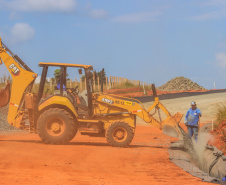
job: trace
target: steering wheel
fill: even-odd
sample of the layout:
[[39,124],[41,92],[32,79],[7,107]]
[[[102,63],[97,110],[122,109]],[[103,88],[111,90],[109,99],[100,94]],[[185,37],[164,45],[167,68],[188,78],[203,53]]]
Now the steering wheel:
[[[68,90],[72,91],[69,93],[75,93],[73,92],[78,91],[78,86],[74,87],[76,88],[68,88]],[[79,93],[77,92],[76,92],[77,94]]]

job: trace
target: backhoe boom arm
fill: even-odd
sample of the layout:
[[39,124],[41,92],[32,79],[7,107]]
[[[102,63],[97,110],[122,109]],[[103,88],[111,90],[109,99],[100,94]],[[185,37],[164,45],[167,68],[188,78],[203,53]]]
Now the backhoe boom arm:
[[9,108],[8,117],[8,123],[15,127],[19,128],[23,115],[23,113],[19,111],[24,99],[24,94],[28,86],[30,91],[32,87],[32,85],[37,76],[37,74],[32,71],[18,56],[13,54],[6,45],[4,45],[1,41],[1,37],[0,39],[0,59],[1,63],[3,62],[8,70],[12,77],[12,87],[11,91]]
[[[182,113],[176,113],[175,115],[171,116],[171,115],[164,105],[161,104],[157,95],[154,84],[152,84],[153,95],[154,97],[154,102],[148,109],[148,110],[145,109],[142,103],[135,99],[130,98],[126,98],[114,95],[107,94],[103,93],[97,94],[93,97],[98,103],[96,104],[102,104],[103,107],[107,107],[107,111],[106,109],[101,109],[103,110],[102,112],[100,108],[95,109],[97,110],[97,116],[100,115],[110,116],[114,114],[120,115],[127,114],[139,116],[141,119],[153,126],[158,127],[161,131],[162,129],[164,134],[169,135],[173,137],[179,137],[181,133],[179,129],[178,130],[178,125],[183,115]],[[166,119],[162,120],[160,113],[160,109],[165,113],[166,117]],[[159,114],[159,120],[155,119],[153,116],[157,111]],[[112,112],[105,114],[110,111],[108,110],[113,110],[114,112],[114,107],[117,107],[117,112],[115,109],[115,113],[110,113]],[[149,113],[154,110],[156,110],[151,114]]]

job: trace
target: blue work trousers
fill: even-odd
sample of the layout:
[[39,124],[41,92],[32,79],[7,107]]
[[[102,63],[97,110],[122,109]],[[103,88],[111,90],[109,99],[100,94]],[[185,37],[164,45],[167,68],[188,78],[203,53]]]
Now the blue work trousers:
[[188,126],[188,137],[191,138],[192,138],[193,134],[194,136],[194,137],[197,143],[198,139],[198,132],[199,128],[196,126]]

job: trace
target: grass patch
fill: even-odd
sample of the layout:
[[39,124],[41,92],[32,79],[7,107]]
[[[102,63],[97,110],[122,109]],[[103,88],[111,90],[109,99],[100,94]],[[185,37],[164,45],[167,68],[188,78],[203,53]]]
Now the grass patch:
[[6,87],[5,86],[5,84],[4,83],[0,83],[0,88]]
[[[143,88],[143,85],[139,86],[141,85],[134,85],[133,83],[127,82],[122,85],[119,85],[117,84],[110,88],[113,89],[117,89],[132,88]],[[145,84],[145,89],[147,90],[151,90],[151,87],[150,86],[146,86]]]
[[215,114],[216,118],[216,122],[215,127],[217,128],[222,121],[226,119],[226,104],[218,104],[217,107],[216,113]]

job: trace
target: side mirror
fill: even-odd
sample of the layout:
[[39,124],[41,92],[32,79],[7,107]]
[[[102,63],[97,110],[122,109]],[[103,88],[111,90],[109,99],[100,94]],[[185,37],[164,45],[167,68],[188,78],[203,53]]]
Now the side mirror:
[[78,69],[79,74],[82,74],[82,69]]

